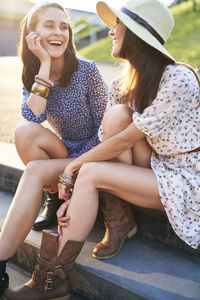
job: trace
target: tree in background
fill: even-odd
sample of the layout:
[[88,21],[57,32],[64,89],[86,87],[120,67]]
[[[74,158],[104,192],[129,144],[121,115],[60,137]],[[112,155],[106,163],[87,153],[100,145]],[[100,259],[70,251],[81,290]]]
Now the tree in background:
[[196,11],[196,0],[192,0],[193,6],[192,10],[193,8],[193,11]]

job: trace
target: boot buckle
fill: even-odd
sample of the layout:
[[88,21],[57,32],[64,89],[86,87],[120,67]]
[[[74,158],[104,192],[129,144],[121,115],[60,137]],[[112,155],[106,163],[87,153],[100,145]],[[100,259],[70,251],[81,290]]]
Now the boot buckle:
[[46,285],[45,283],[45,293],[51,290],[52,290],[53,286],[53,279],[54,273],[52,272],[47,272],[47,279],[45,281]]
[[58,271],[63,268],[62,267],[61,265],[55,265],[55,273],[57,276]]
[[58,275],[63,281],[66,277],[65,272],[64,273],[63,269],[61,265],[57,265],[56,267],[55,265],[55,274]]

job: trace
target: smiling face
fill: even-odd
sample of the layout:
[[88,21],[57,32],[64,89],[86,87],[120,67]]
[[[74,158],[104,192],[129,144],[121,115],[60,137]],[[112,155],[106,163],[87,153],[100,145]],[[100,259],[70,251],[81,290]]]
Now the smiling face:
[[44,48],[49,54],[52,58],[57,58],[63,56],[66,49],[68,45],[69,39],[69,31],[68,26],[69,26],[67,17],[63,10],[53,7],[49,7],[39,13],[38,20],[38,21],[35,27],[35,31],[40,35],[41,39],[41,44]]
[[113,39],[113,45],[111,54],[113,57],[120,58],[120,52],[122,45],[126,30],[126,26],[117,18],[117,21],[115,27],[110,30],[109,34]]

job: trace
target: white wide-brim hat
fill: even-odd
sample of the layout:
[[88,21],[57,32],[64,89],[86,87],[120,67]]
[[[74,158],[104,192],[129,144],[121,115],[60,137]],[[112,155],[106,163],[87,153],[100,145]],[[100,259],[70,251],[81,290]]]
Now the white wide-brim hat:
[[119,18],[125,26],[131,30],[135,34],[145,42],[150,45],[156,49],[168,58],[174,62],[176,61],[163,46],[167,40],[172,30],[174,25],[174,21],[172,16],[167,6],[158,0],[130,0],[123,5],[119,10],[102,1],[97,2],[97,6],[96,7],[98,15],[109,28],[113,28],[116,24],[116,19]]

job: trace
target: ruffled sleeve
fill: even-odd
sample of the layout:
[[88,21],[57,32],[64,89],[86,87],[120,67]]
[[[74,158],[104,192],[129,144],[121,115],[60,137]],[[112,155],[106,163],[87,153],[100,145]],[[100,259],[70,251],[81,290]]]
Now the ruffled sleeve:
[[107,104],[106,110],[107,110],[113,106],[117,104],[120,104],[120,100],[119,93],[120,90],[119,85],[120,81],[119,83],[119,79],[118,77],[114,79],[111,85],[111,87],[109,95],[109,100]]
[[162,76],[158,91],[157,96],[149,107],[146,108],[141,114],[137,112],[133,112],[133,121],[136,127],[141,131],[151,138],[154,138],[169,130],[170,127],[174,131],[179,130],[179,126],[176,126],[176,124],[180,124],[187,116],[195,111],[195,107],[198,111],[199,103],[199,87],[195,76],[193,72],[189,69],[182,65],[178,65],[176,66],[168,66],[164,72],[163,76]]

